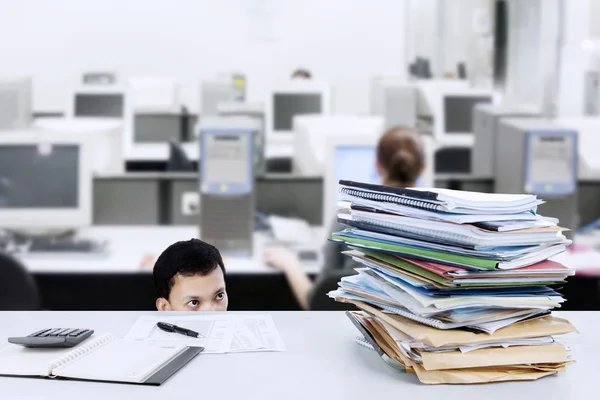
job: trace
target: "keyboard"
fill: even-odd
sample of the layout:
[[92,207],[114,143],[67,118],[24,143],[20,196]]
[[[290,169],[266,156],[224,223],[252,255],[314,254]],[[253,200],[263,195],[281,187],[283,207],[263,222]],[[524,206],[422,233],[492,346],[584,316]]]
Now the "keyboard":
[[31,241],[28,251],[31,253],[99,253],[104,252],[105,248],[104,243],[83,239],[77,239],[69,238],[65,239],[47,238],[36,238]]

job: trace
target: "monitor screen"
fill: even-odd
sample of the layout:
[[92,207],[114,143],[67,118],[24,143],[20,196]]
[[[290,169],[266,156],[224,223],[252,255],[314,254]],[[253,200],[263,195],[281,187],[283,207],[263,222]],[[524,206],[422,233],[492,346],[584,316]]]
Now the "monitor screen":
[[[341,180],[349,180],[359,182],[375,184],[381,184],[381,178],[377,172],[376,163],[376,146],[349,146],[337,146],[335,153],[335,174],[336,190],[339,194],[339,186],[338,182]],[[416,181],[416,186],[422,186],[422,179],[420,178]]]
[[41,144],[39,145],[8,145],[0,146],[0,209],[39,208],[78,208],[79,174],[79,145],[57,145]]
[[203,183],[210,184],[247,184],[251,177],[252,155],[248,150],[250,137],[246,135],[230,135],[203,133],[207,135],[204,142],[207,147],[203,153],[207,159],[202,161],[203,175]]
[[291,131],[293,127],[293,117],[297,115],[312,114],[318,114],[322,113],[322,95],[317,93],[291,93],[287,94],[274,94],[273,103],[273,125],[274,131]]
[[180,115],[164,114],[135,114],[134,137],[134,141],[137,143],[162,143],[170,141],[172,139],[180,142],[182,120]]
[[88,94],[75,94],[75,117],[99,117],[122,118],[124,115],[124,96],[121,94],[111,94],[92,93]]
[[491,97],[487,96],[444,96],[444,118],[445,128],[444,130],[446,134],[458,134],[473,133],[473,128],[472,124],[473,116],[473,111],[476,105],[480,103],[491,103]]

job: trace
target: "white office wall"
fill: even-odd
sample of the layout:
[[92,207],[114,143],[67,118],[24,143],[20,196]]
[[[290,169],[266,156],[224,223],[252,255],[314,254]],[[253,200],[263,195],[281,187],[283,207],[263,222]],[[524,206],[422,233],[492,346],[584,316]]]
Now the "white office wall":
[[444,16],[443,21],[444,26],[443,45],[443,72],[457,74],[457,64],[464,61],[471,70],[478,58],[480,58],[485,50],[481,45],[480,34],[475,31],[474,17],[477,12],[484,10],[487,12],[489,27],[493,26],[489,20],[491,15],[490,8],[491,7],[490,0],[443,0],[443,7]]
[[600,1],[594,0],[569,0],[564,2],[565,9],[563,19],[563,42],[561,58],[560,83],[558,115],[562,117],[575,117],[583,115],[584,107],[584,73],[589,66],[588,57],[582,45],[584,41],[593,35],[593,31],[598,19],[592,25],[590,15],[594,14],[594,7],[600,12]]
[[511,0],[508,4],[508,18],[509,22],[508,37],[508,63],[505,95],[506,101],[513,101],[541,105],[543,98],[543,87],[540,75],[541,12],[542,0],[529,0],[525,1]]
[[332,82],[336,87],[334,99],[336,112],[367,113],[370,78],[375,75],[398,75],[406,72],[405,35],[404,25],[407,0],[350,1],[346,0],[13,0],[0,0],[0,74],[30,74],[35,78],[34,109],[41,111],[62,111],[69,88],[80,79],[82,72],[93,70],[117,71],[120,79],[135,76],[172,76],[181,80],[183,102],[197,111],[197,87],[200,79],[213,76],[220,71],[240,71],[247,74],[249,100],[260,101],[264,96],[267,87],[288,78],[293,69],[300,66],[310,69],[317,79]]
[[476,68],[480,70],[485,68],[489,69],[489,65],[483,67],[482,63],[490,64],[490,49],[484,48],[480,39],[481,35],[475,32],[473,20],[476,12],[483,10],[488,12],[488,21],[491,29],[491,0],[409,0],[409,22],[408,20],[410,40],[408,52],[411,62],[417,56],[422,56],[430,59],[432,64],[432,73],[436,76],[441,76],[445,73],[457,74],[457,63],[466,62],[469,74]]
[[[594,30],[598,30],[596,21],[600,20],[600,1],[596,0],[510,0],[509,5],[509,60],[507,86],[507,99],[540,105],[548,104],[553,94],[552,85],[557,83],[558,89],[555,100],[556,115],[563,117],[575,117],[583,115],[584,83],[584,73],[590,66],[590,58],[582,46],[583,41],[595,35]],[[556,38],[558,34],[560,38],[560,49],[558,65],[554,66],[557,47]],[[562,32],[558,31],[560,18],[562,25]]]
[[589,10],[587,17],[586,26],[589,27],[589,32],[590,36],[596,38],[600,38],[600,1],[596,0],[570,0],[570,6],[576,6],[579,2],[581,3],[580,7],[584,7],[586,11]]
[[408,10],[409,16],[407,24],[409,25],[407,30],[410,37],[409,42],[409,58],[411,62],[418,56],[428,58],[431,64],[432,72],[437,75],[438,71],[440,45],[439,40],[438,17],[440,10],[440,0],[408,0],[409,4]]

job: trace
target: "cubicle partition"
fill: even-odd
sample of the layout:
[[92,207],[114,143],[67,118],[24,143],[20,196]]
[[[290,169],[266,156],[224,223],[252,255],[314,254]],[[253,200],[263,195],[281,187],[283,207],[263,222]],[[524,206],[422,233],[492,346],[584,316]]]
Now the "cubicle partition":
[[[188,212],[184,205],[186,197],[193,197],[198,191],[198,178],[196,173],[136,173],[113,176],[98,177],[94,179],[94,225],[198,225],[198,215]],[[256,210],[269,215],[277,215],[304,219],[312,225],[322,225],[322,216],[323,182],[321,178],[296,178],[282,175],[257,178],[256,186]]]
[[[35,273],[34,277],[41,294],[42,310],[129,310],[156,310],[155,302],[156,294],[152,275],[150,271],[130,273],[110,273],[106,274],[90,273]],[[229,300],[229,311],[291,311],[301,309],[291,291],[284,275],[277,273],[271,274],[230,274],[225,278]]]

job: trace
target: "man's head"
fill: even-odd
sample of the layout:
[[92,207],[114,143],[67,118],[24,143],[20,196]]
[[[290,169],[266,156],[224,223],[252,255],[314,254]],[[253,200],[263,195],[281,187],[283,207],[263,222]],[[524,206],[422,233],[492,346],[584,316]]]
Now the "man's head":
[[297,69],[292,73],[291,78],[293,80],[309,80],[312,78],[312,74],[306,69],[298,68],[300,69]]
[[188,241],[180,241],[168,247],[160,256],[155,263],[153,272],[155,285],[158,295],[156,306],[159,311],[227,311],[228,299],[225,286],[225,270],[223,260],[217,248],[198,239],[192,239]]

